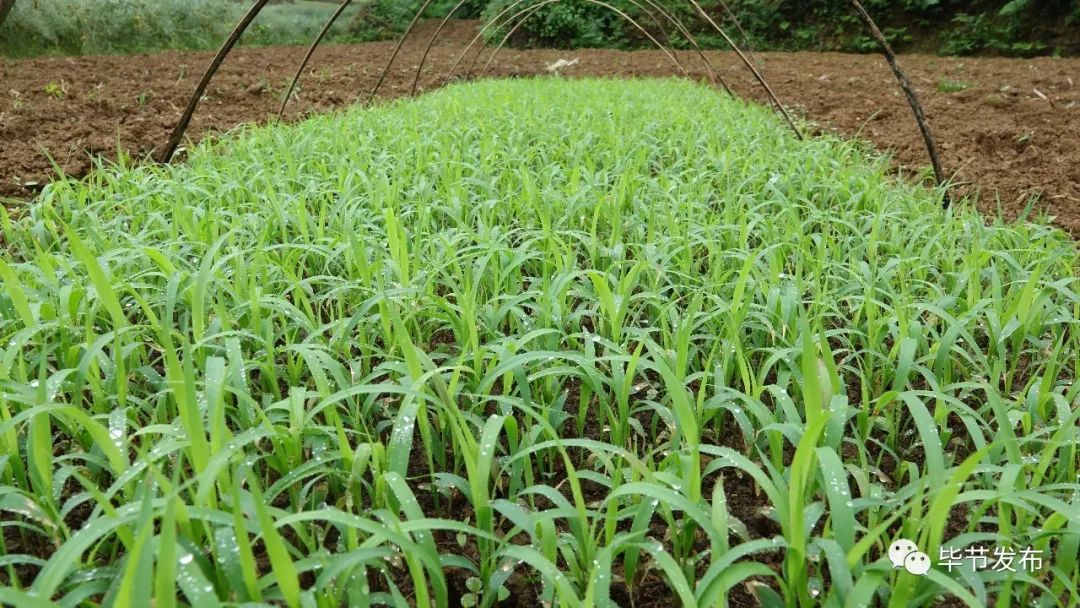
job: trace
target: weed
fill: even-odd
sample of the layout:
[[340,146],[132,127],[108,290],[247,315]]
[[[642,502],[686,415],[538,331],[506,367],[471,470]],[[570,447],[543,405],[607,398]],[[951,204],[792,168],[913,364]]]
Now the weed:
[[968,83],[960,81],[948,80],[942,80],[937,83],[936,90],[941,93],[950,94],[962,92],[968,89],[971,85]]

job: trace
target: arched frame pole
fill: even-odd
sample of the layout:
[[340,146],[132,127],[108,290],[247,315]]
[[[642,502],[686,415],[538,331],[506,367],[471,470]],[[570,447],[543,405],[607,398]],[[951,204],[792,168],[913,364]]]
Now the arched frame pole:
[[169,163],[172,159],[210,82],[228,55],[251,23],[270,0],[256,0],[231,33],[217,53],[196,88],[180,120],[174,129],[159,157],[159,163]]
[[[685,77],[689,78],[689,74],[671,51],[670,51],[653,36],[639,23],[623,11],[602,0],[583,0],[608,9],[629,23],[649,39],[657,48],[661,50]],[[515,15],[506,21],[511,22],[524,15],[527,19],[526,13],[531,14],[543,6],[558,3],[565,0],[544,0],[536,4],[529,6],[515,14]],[[475,60],[468,73],[470,76],[475,66]],[[528,0],[523,0],[515,4],[519,5]]]
[[729,46],[738,56],[764,90],[771,101],[776,107],[795,134],[800,139],[805,139],[792,118],[762,75],[737,45],[700,5],[696,0],[688,0],[694,8],[724,39]]
[[[907,98],[923,138],[935,174],[936,184],[944,190],[947,186],[947,181],[936,144],[919,98],[910,81],[900,66],[891,46],[869,14],[858,0],[851,0],[852,5],[859,17],[880,47],[900,86]],[[947,190],[944,192],[943,205],[947,209],[951,202]]]
[[423,15],[431,4],[433,0],[425,0],[424,4],[420,8],[406,30],[398,41],[396,46],[378,80],[375,86],[372,90],[367,100],[366,105],[371,104],[386,78],[392,65],[400,52],[406,41],[421,19]]

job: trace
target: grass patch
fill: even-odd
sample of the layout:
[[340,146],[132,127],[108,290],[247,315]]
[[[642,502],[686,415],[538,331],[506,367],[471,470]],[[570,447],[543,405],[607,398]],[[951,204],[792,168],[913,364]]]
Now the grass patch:
[[[665,605],[718,606],[750,589],[769,605],[928,605],[947,592],[972,605],[1066,605],[1078,599],[1077,360],[1076,250],[1061,232],[1042,225],[990,225],[968,208],[942,212],[939,197],[886,178],[887,164],[833,138],[797,142],[769,112],[684,81],[539,81],[458,85],[412,101],[257,129],[194,148],[187,166],[117,168],[96,172],[88,183],[54,183],[18,221],[0,217],[5,252],[0,265],[0,552],[1,602],[35,596],[162,606],[252,601],[304,605],[484,605],[512,595],[523,605],[604,606],[661,597]],[[903,536],[937,560],[940,547],[1030,547],[1046,552],[1038,572],[945,571],[919,577],[891,568],[885,548]]]
[[948,80],[938,81],[936,86],[936,90],[941,93],[950,94],[962,92],[968,89],[971,85],[965,82]]

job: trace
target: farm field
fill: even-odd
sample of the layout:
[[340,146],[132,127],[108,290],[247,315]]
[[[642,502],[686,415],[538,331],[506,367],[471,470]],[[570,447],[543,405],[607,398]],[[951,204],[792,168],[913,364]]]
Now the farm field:
[[[313,118],[297,125],[254,128],[192,151],[186,164],[96,171],[88,183],[58,182],[18,220],[3,222],[0,439],[7,466],[0,484],[0,510],[18,517],[3,527],[0,602],[37,607],[43,598],[133,606],[265,602],[291,606],[492,606],[931,605],[946,593],[962,605],[1074,606],[1078,593],[1077,411],[1074,246],[1064,233],[1039,224],[986,225],[974,209],[942,210],[940,196],[890,179],[885,163],[836,138],[797,141],[773,113],[680,80],[529,80],[456,85],[407,102]],[[1017,546],[1040,552],[1047,566],[1014,572],[932,570],[926,577],[892,567],[887,546],[904,537],[935,557],[945,546]]]
[[[949,608],[1080,607],[1080,113],[1080,59],[900,57],[923,99],[952,185],[937,182],[910,108],[883,58],[835,53],[749,53],[795,119],[777,110],[734,53],[707,52],[734,96],[714,84],[699,52],[617,51],[668,33],[629,24],[677,10],[697,32],[721,15],[747,39],[794,50],[832,31],[819,48],[852,49],[877,44],[850,25],[927,52],[1064,55],[1079,49],[1080,6],[1065,0],[823,2],[737,0],[746,30],[729,7],[586,0],[545,2],[522,9],[518,42],[536,48],[465,56],[479,21],[455,21],[424,58],[436,21],[423,21],[382,82],[394,42],[324,46],[309,66],[282,122],[275,117],[304,46],[272,46],[310,37],[336,2],[255,2],[248,16],[266,7],[206,92],[181,150],[159,153],[211,54],[181,50],[125,56],[75,56],[83,53],[212,48],[245,4],[45,0],[20,4],[0,37],[0,52],[34,59],[0,60],[0,608],[366,608]],[[353,5],[330,39],[371,40],[404,28],[424,0],[366,0]],[[469,14],[491,21],[518,0],[468,0]],[[445,15],[454,0],[436,0],[430,11]],[[586,41],[609,50],[565,50]],[[883,35],[864,10],[883,15]]]
[[[1003,209],[1007,217],[1017,217],[1032,196],[1041,194],[1038,209],[1056,217],[1058,225],[1080,234],[1080,59],[1002,59],[905,56],[903,61],[924,98],[947,168],[966,193],[981,191],[980,210],[992,215]],[[0,60],[0,196],[26,199],[50,178],[52,161],[70,175],[81,176],[90,168],[90,154],[114,159],[118,142],[133,153],[145,152],[163,143],[210,55],[205,53],[168,52],[154,55]],[[821,53],[760,53],[766,75],[784,102],[826,130],[866,139],[880,149],[894,152],[897,162],[916,169],[926,164],[925,153],[908,108],[880,56]],[[193,137],[231,129],[244,122],[264,121],[275,112],[303,50],[299,46],[236,50],[213,83],[189,133]],[[291,119],[352,104],[371,90],[392,49],[393,42],[323,47],[317,54],[287,115]],[[505,49],[494,61],[490,74],[501,77],[546,74],[546,66],[560,59],[581,61],[563,72],[567,76],[664,76],[678,73],[661,52],[522,50]],[[427,90],[437,85],[477,28],[474,22],[455,22],[435,47],[420,85]],[[433,24],[428,23],[404,50],[382,91],[389,96],[406,95]],[[724,76],[741,96],[761,102],[765,99],[732,53],[709,53]],[[705,76],[694,54],[679,54],[695,77]]]

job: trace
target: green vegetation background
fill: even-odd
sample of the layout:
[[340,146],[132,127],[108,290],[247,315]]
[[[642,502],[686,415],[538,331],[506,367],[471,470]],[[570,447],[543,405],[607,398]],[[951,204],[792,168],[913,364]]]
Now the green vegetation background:
[[[206,49],[216,47],[245,10],[247,2],[219,0],[19,0],[0,32],[0,54],[15,57],[48,54],[99,54],[140,52],[167,49]],[[864,0],[864,4],[877,18],[888,36],[899,49],[949,54],[992,54],[1016,56],[1080,53],[1080,0]],[[752,45],[757,49],[872,51],[874,46],[854,17],[847,0],[727,0],[748,33]],[[648,41],[613,12],[588,0],[564,0],[539,9],[511,42],[522,46],[638,48]],[[336,2],[309,0],[275,2],[266,8],[244,40],[247,45],[307,44],[336,7]],[[329,42],[354,42],[387,38],[402,32],[423,1],[419,0],[357,0],[330,35]],[[693,11],[688,2],[661,0],[699,36],[704,46],[719,48],[722,42]],[[460,17],[494,19],[516,0],[469,0],[460,13]],[[651,27],[652,21],[630,0],[610,0],[611,4]],[[456,1],[436,0],[428,10],[429,17],[444,17]],[[702,5],[721,22],[725,17],[718,1],[702,0]]]

